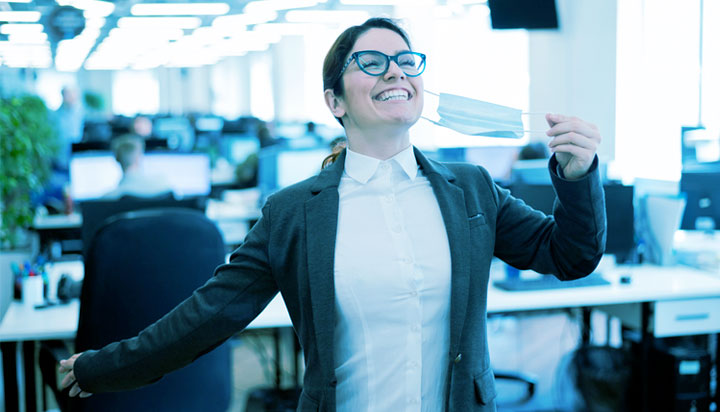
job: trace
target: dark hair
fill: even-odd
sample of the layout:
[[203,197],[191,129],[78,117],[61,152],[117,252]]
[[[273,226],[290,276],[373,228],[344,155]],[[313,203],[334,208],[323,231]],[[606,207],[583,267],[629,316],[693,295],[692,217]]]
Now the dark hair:
[[145,148],[145,143],[142,137],[135,134],[129,133],[114,138],[111,142],[111,148],[115,158],[120,165],[123,171],[126,171],[136,161],[138,156],[144,152]]
[[[323,90],[331,89],[338,96],[342,96],[344,93],[343,85],[341,81],[341,71],[347,59],[349,54],[359,37],[367,31],[373,28],[379,28],[391,30],[399,35],[411,49],[410,41],[406,32],[394,21],[388,18],[370,18],[361,25],[353,26],[345,30],[336,40],[330,48],[325,57],[323,67]],[[342,120],[336,117],[342,126]]]

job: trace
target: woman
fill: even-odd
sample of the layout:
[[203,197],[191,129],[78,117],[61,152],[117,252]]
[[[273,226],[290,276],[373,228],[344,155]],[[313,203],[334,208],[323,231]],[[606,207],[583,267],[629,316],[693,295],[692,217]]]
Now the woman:
[[219,267],[212,279],[170,314],[132,339],[76,355],[62,363],[72,395],[133,388],[151,382],[165,373],[182,366],[249,324],[279,290],[282,294],[305,355],[306,372],[298,410],[347,411],[404,409],[435,411],[494,411],[495,386],[488,353],[485,321],[489,266],[494,254],[517,268],[529,268],[565,279],[581,277],[593,271],[604,249],[605,217],[595,151],[601,137],[595,127],[579,119],[547,114],[551,150],[555,153],[549,165],[559,200],[554,219],[533,210],[496,186],[484,168],[462,164],[441,164],[429,160],[409,143],[409,128],[418,120],[423,104],[424,55],[412,51],[406,34],[389,19],[371,19],[342,33],[329,51],[324,64],[325,101],[345,129],[349,145],[319,175],[274,194],[263,207],[263,215],[228,263]]

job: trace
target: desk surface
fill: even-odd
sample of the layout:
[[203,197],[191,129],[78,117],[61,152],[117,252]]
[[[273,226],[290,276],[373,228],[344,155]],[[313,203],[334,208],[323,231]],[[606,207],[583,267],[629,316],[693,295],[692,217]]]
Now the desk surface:
[[[501,290],[491,286],[488,295],[488,314],[579,307],[592,307],[616,304],[675,300],[684,299],[697,299],[720,296],[720,277],[688,267],[628,266],[614,269],[603,275],[612,283],[608,285],[536,291],[510,292]],[[65,305],[37,310],[24,306],[19,302],[12,302],[0,325],[0,341],[15,341],[71,338],[76,334],[79,305],[77,301]],[[247,328],[256,328],[286,327],[292,325],[281,296],[277,295],[268,306]],[[78,264],[82,271],[82,262],[63,262],[54,266],[53,270],[77,271]],[[630,284],[621,284],[618,279],[623,275],[629,275],[632,279]]]
[[[720,276],[688,267],[680,266],[669,267],[645,265],[639,266],[619,266],[602,274],[612,284],[606,285],[546,290],[514,292],[501,290],[491,286],[488,295],[488,313],[525,311],[575,307],[588,307],[627,303],[647,302],[665,300],[694,299],[720,296]],[[627,284],[619,283],[620,276],[630,276],[631,282]]]
[[[221,201],[209,199],[206,214],[208,218],[216,222],[233,221],[248,221],[258,219],[261,215],[260,209],[255,206],[244,203]],[[61,214],[59,215],[39,215],[34,218],[33,223],[33,228],[37,230],[51,230],[80,228],[82,225],[82,214],[75,212],[68,215]]]

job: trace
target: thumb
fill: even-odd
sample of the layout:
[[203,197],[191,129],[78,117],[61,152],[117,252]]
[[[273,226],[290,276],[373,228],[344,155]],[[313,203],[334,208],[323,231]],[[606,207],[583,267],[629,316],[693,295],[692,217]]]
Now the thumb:
[[556,115],[550,113],[546,113],[545,117],[547,124],[548,122],[549,127],[552,127],[559,122],[557,120],[556,118]]

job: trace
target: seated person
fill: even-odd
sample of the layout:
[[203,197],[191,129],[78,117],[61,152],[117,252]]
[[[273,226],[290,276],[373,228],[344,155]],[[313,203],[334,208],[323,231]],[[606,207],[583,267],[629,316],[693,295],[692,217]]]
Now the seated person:
[[140,136],[133,134],[126,134],[112,140],[111,147],[115,157],[121,167],[123,172],[123,176],[119,183],[117,188],[106,194],[103,198],[116,199],[126,195],[138,197],[153,197],[172,192],[172,188],[167,180],[161,175],[150,175],[144,172],[142,165],[145,146],[144,141]]

